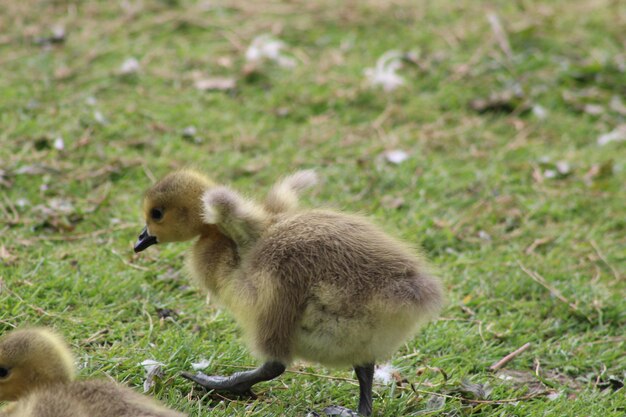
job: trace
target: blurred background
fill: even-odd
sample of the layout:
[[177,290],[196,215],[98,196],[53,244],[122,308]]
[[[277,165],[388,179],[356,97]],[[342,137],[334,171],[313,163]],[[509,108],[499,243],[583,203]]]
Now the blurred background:
[[[72,342],[83,376],[110,376],[140,390],[144,380],[143,360],[163,362],[163,376],[150,388],[151,394],[192,415],[305,415],[330,403],[356,405],[355,386],[332,378],[354,378],[348,369],[333,371],[298,362],[281,380],[266,384],[255,402],[203,395],[176,374],[204,358],[213,373],[228,373],[256,363],[243,346],[230,316],[206,304],[181,271],[186,244],[160,246],[135,256],[131,246],[143,225],[140,209],[142,192],[155,180],[175,168],[194,167],[253,196],[262,196],[278,177],[301,168],[316,168],[323,183],[304,197],[306,204],[365,213],[391,233],[422,247],[445,282],[449,303],[442,315],[402,349],[379,376],[374,405],[377,415],[624,415],[626,404],[623,389],[626,367],[624,352],[626,245],[624,199],[626,140],[626,2],[614,0],[529,1],[240,1],[5,1],[0,9],[0,332],[29,323],[55,326]],[[528,342],[532,346],[496,373],[488,367]]]

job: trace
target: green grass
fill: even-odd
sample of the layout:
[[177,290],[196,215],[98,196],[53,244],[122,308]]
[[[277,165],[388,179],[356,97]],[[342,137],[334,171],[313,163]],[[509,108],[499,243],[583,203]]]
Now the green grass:
[[[228,314],[209,306],[181,272],[186,244],[160,245],[134,256],[131,246],[142,227],[139,199],[152,180],[178,167],[193,165],[218,180],[260,197],[281,174],[300,168],[315,168],[325,182],[305,198],[307,204],[368,213],[389,231],[421,246],[438,269],[447,289],[448,304],[440,319],[428,325],[391,360],[417,389],[376,385],[375,415],[522,416],[623,416],[626,410],[625,390],[601,389],[610,376],[625,380],[626,254],[624,196],[626,148],[622,141],[599,146],[596,138],[626,123],[625,113],[608,105],[615,96],[626,102],[625,7],[620,1],[461,1],[271,2],[265,8],[245,2],[154,1],[132,14],[117,2],[21,1],[0,5],[0,247],[0,333],[25,324],[53,325],[72,342],[82,377],[110,377],[140,390],[143,382],[142,360],[155,359],[166,364],[164,377],[150,394],[191,415],[302,415],[332,403],[355,406],[357,385],[329,377],[354,378],[349,370],[331,370],[298,362],[281,379],[260,385],[258,401],[231,401],[203,395],[177,375],[202,358],[211,358],[210,372],[227,373],[256,364],[240,341],[238,329]],[[407,62],[399,72],[407,84],[392,93],[369,87],[362,72],[388,50],[419,51],[418,65]],[[267,62],[249,77],[244,70],[246,48],[257,35],[273,31],[299,63],[292,71]],[[531,382],[546,389],[561,394],[501,403],[468,403],[456,391],[463,380],[490,385],[489,401],[526,397]],[[525,93],[514,111],[477,113],[468,102],[517,86]],[[506,371],[522,371],[527,384],[497,377],[487,367],[529,341],[533,347],[504,366]],[[237,80],[234,92],[203,92],[194,88],[194,71],[203,77],[226,76]],[[513,54],[507,57],[498,44],[485,16],[490,9],[498,12]],[[48,36],[55,23],[66,27],[65,43],[42,45],[33,40]],[[386,163],[380,154],[391,149],[404,149],[411,157],[399,165]],[[140,60],[139,74],[119,76],[119,67],[128,56]],[[544,174],[562,160],[570,164],[568,174],[547,179]],[[527,275],[521,267],[538,274],[574,308]],[[430,397],[445,396],[442,410],[427,411]],[[182,138],[185,127],[196,126],[200,143]],[[549,114],[542,120],[524,108],[540,104]],[[45,208],[60,200],[70,203],[67,213]],[[160,321],[157,308],[173,309],[177,316]],[[52,145],[56,137],[62,137],[66,148],[59,152]],[[416,373],[425,366],[443,369],[448,378],[433,370]],[[600,112],[583,111],[588,104],[602,105]],[[400,208],[387,202],[399,197]],[[97,122],[96,110],[107,122]]]

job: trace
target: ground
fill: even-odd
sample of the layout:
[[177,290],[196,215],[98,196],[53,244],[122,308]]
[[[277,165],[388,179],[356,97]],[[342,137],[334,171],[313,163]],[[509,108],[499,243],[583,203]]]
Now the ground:
[[[0,5],[0,287],[0,332],[28,324],[53,326],[73,344],[81,378],[108,376],[142,391],[145,359],[163,362],[163,374],[148,393],[193,416],[266,415],[302,415],[330,404],[356,405],[358,388],[349,369],[332,370],[298,362],[280,379],[258,386],[258,400],[232,400],[204,394],[178,375],[202,359],[209,359],[208,372],[228,373],[255,365],[228,313],[207,304],[182,271],[183,255],[190,244],[157,245],[136,256],[131,247],[143,225],[139,206],[143,191],[157,178],[174,169],[190,165],[253,196],[262,196],[277,177],[300,168],[315,168],[324,182],[304,197],[304,204],[366,213],[389,232],[422,247],[446,285],[447,305],[438,320],[428,324],[390,360],[403,382],[376,385],[374,403],[376,416],[423,415],[472,416],[623,416],[626,411],[625,298],[626,245],[624,199],[626,148],[626,5],[618,0],[519,1],[303,1],[268,2],[222,1],[82,2],[21,0]],[[384,53],[396,50],[386,77],[398,85],[371,85],[372,68]],[[531,346],[495,372],[488,367],[527,343]],[[273,39],[284,43],[281,51],[264,60],[246,60],[277,46]]]

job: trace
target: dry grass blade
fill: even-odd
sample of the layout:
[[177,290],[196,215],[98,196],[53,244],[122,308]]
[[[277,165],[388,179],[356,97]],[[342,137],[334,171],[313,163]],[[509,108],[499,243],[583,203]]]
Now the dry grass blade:
[[622,343],[626,342],[626,337],[621,337],[617,336],[619,337],[614,337],[603,340],[598,340],[585,343],[588,345],[604,344],[609,343]]
[[514,358],[527,350],[531,347],[531,343],[527,343],[522,346],[516,350],[510,353],[495,363],[488,368],[493,371],[497,370],[501,368]]
[[143,271],[150,271],[151,269],[149,268],[134,264],[126,259],[125,258],[124,256],[114,249],[111,249],[111,253],[112,253],[119,257],[122,262],[126,265],[132,268]]
[[488,12],[486,16],[489,23],[493,32],[494,36],[500,47],[507,57],[509,61],[512,60],[513,55],[507,35],[501,23],[499,16],[494,12]]
[[81,341],[81,344],[86,345],[90,344],[101,338],[109,333],[109,329],[101,329],[87,338]]
[[[10,199],[3,193],[3,199],[6,205],[0,204],[0,208],[3,212],[3,216],[6,220],[4,221],[8,224],[13,225],[17,225],[20,221],[20,217],[18,213],[16,208]],[[8,207],[8,211],[6,207]]]
[[579,315],[591,322],[590,318],[583,314],[576,305],[563,296],[560,291],[549,284],[547,282],[543,277],[536,272],[530,270],[525,267],[522,263],[518,261],[518,264],[523,271],[536,282],[545,288],[555,297],[564,303],[568,305],[569,308]]
[[614,276],[616,281],[620,281],[622,278],[619,272],[609,263],[604,255],[594,240],[590,240],[590,244],[594,249],[596,252],[598,256],[612,272]]
[[550,242],[555,239],[552,237],[546,237],[544,238],[540,238],[533,241],[525,250],[525,254],[528,255],[532,254],[538,247]]

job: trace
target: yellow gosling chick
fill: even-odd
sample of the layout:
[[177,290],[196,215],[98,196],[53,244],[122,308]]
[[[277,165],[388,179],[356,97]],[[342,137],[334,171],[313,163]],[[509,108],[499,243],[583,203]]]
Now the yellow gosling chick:
[[[329,210],[297,210],[297,192],[314,182],[311,173],[299,173],[280,182],[271,191],[264,205],[257,204],[226,187],[207,186],[200,192],[205,179],[190,193],[190,188],[180,189],[175,186],[176,182],[187,183],[190,177],[186,171],[167,175],[146,193],[144,204],[147,226],[136,245],[137,252],[156,242],[168,242],[174,227],[183,227],[182,236],[200,236],[186,259],[192,276],[222,305],[231,311],[243,330],[246,341],[253,353],[265,361],[259,368],[226,377],[184,373],[186,377],[209,389],[251,394],[253,384],[272,379],[281,374],[294,358],[298,358],[330,366],[353,366],[360,385],[359,413],[368,417],[372,412],[372,383],[375,363],[390,357],[401,344],[414,335],[419,325],[437,313],[441,306],[443,297],[441,284],[430,272],[426,263],[410,246],[388,235],[363,217]],[[339,406],[326,414],[349,415],[349,411]],[[181,212],[186,213],[188,221],[183,225],[174,217]]]
[[74,363],[69,348],[59,336],[49,330],[42,328],[29,328],[10,332],[0,338],[0,402],[4,401],[11,402],[0,411],[0,417],[183,417],[185,415],[166,408],[149,398],[108,380],[74,381]]

